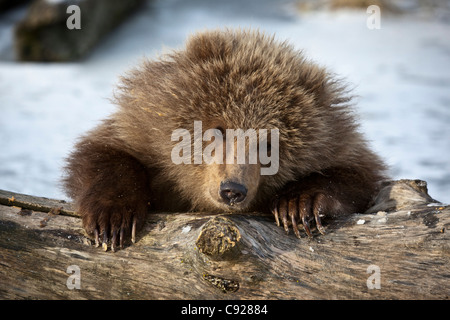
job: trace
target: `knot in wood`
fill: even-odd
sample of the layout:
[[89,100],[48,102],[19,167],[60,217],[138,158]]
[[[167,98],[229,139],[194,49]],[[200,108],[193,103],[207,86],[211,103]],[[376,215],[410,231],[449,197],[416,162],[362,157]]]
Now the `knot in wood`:
[[197,240],[196,244],[200,252],[207,255],[218,258],[228,258],[234,256],[239,253],[238,246],[241,236],[239,231],[233,222],[226,218],[222,217],[215,217],[204,224]]

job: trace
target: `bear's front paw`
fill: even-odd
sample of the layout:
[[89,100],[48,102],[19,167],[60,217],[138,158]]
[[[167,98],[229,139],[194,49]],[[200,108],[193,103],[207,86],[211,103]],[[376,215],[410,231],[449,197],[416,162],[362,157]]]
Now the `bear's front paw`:
[[136,238],[136,232],[143,224],[145,213],[138,211],[140,210],[133,211],[117,206],[105,207],[95,210],[90,210],[81,212],[83,220],[83,226],[88,234],[94,238],[95,246],[99,247],[101,242],[104,251],[107,251],[109,242],[110,248],[114,253],[117,249],[117,244],[122,249],[124,245],[125,238],[131,235],[131,242],[135,244]]
[[317,191],[315,192],[305,192],[298,194],[285,195],[278,197],[273,201],[271,210],[275,217],[276,223],[280,227],[280,217],[285,230],[288,234],[289,229],[289,225],[291,225],[294,232],[297,237],[300,238],[300,234],[298,228],[298,224],[301,223],[306,233],[309,237],[313,237],[310,228],[310,223],[315,221],[316,228],[321,234],[325,234],[325,230],[322,224],[321,219],[329,205],[329,203],[334,201],[323,192]]

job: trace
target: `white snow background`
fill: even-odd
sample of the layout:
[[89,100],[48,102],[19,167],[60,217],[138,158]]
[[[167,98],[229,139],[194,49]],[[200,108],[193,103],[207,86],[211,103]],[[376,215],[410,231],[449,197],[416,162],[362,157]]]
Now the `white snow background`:
[[364,10],[314,11],[300,12],[292,0],[274,1],[260,1],[154,0],[105,38],[87,58],[71,63],[27,63],[14,61],[12,47],[12,24],[24,15],[26,9],[22,8],[0,15],[0,189],[53,198],[67,199],[60,187],[64,159],[70,151],[78,136],[94,126],[115,109],[109,100],[120,75],[138,63],[143,57],[152,58],[171,48],[180,48],[189,34],[209,28],[236,27],[252,27],[276,34],[277,39],[288,41],[312,59],[348,81],[358,96],[356,109],[360,116],[361,128],[371,145],[388,163],[393,178],[419,178],[427,181],[430,195],[440,201],[450,204],[450,11],[424,12],[414,10],[415,0],[405,7],[406,13],[397,15],[381,12],[381,29],[369,29],[366,24],[369,14]]

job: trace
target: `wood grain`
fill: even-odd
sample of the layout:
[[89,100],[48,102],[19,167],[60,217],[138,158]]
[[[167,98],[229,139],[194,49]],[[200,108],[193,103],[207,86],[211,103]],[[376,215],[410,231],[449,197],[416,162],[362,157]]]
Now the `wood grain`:
[[[28,203],[39,202],[48,212],[26,209],[16,206],[23,195],[1,191],[3,202],[14,197],[16,202],[0,206],[0,299],[450,299],[450,207],[437,204],[429,206],[429,199],[414,202],[398,211],[356,214],[336,220],[326,225],[327,235],[298,239],[292,234],[286,235],[283,229],[276,226],[272,217],[259,214],[236,215],[232,214],[158,213],[149,215],[145,227],[138,235],[137,243],[114,253],[94,247],[81,228],[81,219],[67,207],[63,211],[51,209],[62,204],[56,200],[28,197]],[[67,272],[68,266],[77,266],[80,271],[80,289],[68,289],[67,282],[72,273]],[[376,278],[378,272],[372,270],[379,270],[380,289],[369,289],[376,279],[367,284],[369,277]],[[383,201],[391,200],[397,196],[388,193]]]

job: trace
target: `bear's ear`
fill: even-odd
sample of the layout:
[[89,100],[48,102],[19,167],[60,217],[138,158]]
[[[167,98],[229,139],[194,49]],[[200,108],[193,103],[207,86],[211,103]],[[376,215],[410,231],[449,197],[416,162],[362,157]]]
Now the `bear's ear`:
[[189,58],[193,61],[199,61],[197,62],[205,61],[213,59],[222,59],[231,54],[233,47],[233,37],[229,36],[227,37],[224,33],[217,31],[212,31],[210,32],[199,33],[190,37],[186,45],[186,52]]

